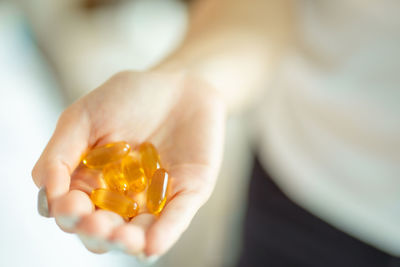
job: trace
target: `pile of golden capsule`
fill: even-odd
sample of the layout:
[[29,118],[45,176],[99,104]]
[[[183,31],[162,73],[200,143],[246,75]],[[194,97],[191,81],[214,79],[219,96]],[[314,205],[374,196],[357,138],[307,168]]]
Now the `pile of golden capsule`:
[[[127,142],[114,142],[92,149],[82,157],[82,164],[89,168],[101,170],[106,187],[94,189],[91,193],[90,197],[95,206],[101,209],[108,210],[117,213],[127,220],[131,219],[141,211],[148,212],[154,214],[159,214],[165,206],[169,182],[169,177],[168,172],[161,167],[159,154],[154,146],[148,142],[143,143],[133,150]],[[137,196],[145,197],[145,207],[139,207]]]

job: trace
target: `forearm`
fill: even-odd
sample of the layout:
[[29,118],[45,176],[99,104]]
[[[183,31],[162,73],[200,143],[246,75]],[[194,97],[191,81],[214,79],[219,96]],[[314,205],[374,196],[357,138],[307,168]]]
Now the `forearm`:
[[155,69],[183,72],[193,76],[202,78],[220,92],[225,101],[229,111],[235,111],[245,106],[261,92],[262,85],[266,83],[271,76],[274,70],[281,51],[286,42],[289,25],[290,7],[289,1],[277,1],[255,0],[246,1],[238,0],[199,0],[191,6],[190,24],[186,38],[179,49],[160,64]]

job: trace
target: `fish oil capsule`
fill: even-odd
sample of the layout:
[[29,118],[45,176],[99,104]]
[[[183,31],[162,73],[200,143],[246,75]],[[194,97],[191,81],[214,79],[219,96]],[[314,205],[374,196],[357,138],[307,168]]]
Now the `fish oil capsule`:
[[116,142],[97,147],[91,150],[83,157],[82,162],[84,165],[90,168],[102,168],[106,165],[110,163],[115,162],[120,160],[128,154],[131,148],[129,144],[125,142]]
[[116,162],[118,163],[113,163],[108,165],[104,167],[103,172],[103,177],[106,184],[109,189],[123,193],[128,190],[128,183],[126,179],[120,162]]
[[139,158],[129,155],[123,159],[122,162],[122,168],[125,180],[127,182],[129,186],[129,190],[130,190],[137,193],[141,192],[146,188],[147,184],[147,180],[143,169],[140,164]]
[[152,177],[155,170],[161,167],[159,155],[156,149],[152,144],[148,142],[143,142],[139,147],[139,151],[141,159],[141,163],[146,176],[149,180]]
[[113,191],[106,189],[94,189],[91,194],[90,197],[95,206],[102,209],[111,211],[116,213],[120,215],[124,218],[127,219],[131,218],[137,215],[139,208],[138,204],[123,194]]
[[163,169],[157,169],[154,173],[149,187],[147,191],[147,208],[150,213],[157,214],[161,212],[165,205],[166,201],[169,181],[169,174]]

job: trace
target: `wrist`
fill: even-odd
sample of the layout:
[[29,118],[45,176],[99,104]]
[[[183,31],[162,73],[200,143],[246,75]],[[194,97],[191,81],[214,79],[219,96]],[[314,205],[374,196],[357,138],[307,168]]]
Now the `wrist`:
[[198,94],[202,94],[207,95],[208,98],[211,98],[215,101],[220,102],[223,108],[225,114],[229,109],[229,104],[227,100],[227,97],[223,94],[223,90],[220,89],[215,85],[200,72],[192,68],[186,64],[181,60],[176,59],[172,60],[167,60],[156,66],[150,70],[152,72],[161,73],[164,75],[175,77],[180,80],[180,89],[184,95],[184,91],[196,90]]
[[168,110],[182,103],[191,103],[195,106],[203,101],[211,101],[219,105],[224,115],[227,110],[227,106],[224,97],[218,89],[202,77],[190,72],[183,68],[155,68],[151,70],[142,72],[130,71],[126,71],[120,72],[113,76],[107,83],[111,83],[109,87],[122,86],[132,88],[135,92],[136,98],[139,99],[144,95],[151,96],[152,100],[152,104],[164,110]]

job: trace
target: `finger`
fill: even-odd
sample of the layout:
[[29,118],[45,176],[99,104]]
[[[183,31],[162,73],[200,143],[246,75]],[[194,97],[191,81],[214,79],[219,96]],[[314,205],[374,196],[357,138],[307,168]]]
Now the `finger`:
[[110,246],[107,240],[93,236],[91,236],[83,234],[78,234],[78,237],[81,241],[84,246],[90,251],[97,254],[101,254],[105,253],[109,250],[109,246]]
[[70,175],[79,163],[81,155],[85,151],[88,146],[89,128],[89,123],[85,113],[76,108],[64,112],[60,118],[55,131],[53,135],[35,166],[32,172],[32,176],[35,183],[39,188],[44,186],[49,207],[51,212],[51,205],[53,200],[67,193],[70,185]]
[[190,222],[204,201],[200,194],[189,192],[191,193],[181,193],[174,197],[166,206],[158,219],[148,230],[146,237],[147,242],[144,251],[147,256],[158,256],[166,252],[177,240],[180,236],[187,228]]
[[63,231],[71,233],[75,231],[75,227],[82,217],[92,213],[94,209],[94,207],[90,199],[86,193],[79,190],[71,190],[70,192],[56,200],[53,204],[53,214],[58,225]]
[[88,168],[81,165],[76,169],[71,176],[71,179],[70,190],[74,190],[74,189],[82,191],[90,195],[91,192],[95,189],[102,188],[106,188],[106,185],[104,179],[102,179],[101,170],[93,169]]
[[135,217],[128,223],[115,228],[109,240],[114,243],[112,244],[116,244],[120,247],[123,247],[124,252],[135,255],[142,253],[144,249],[146,240],[145,240],[147,229],[153,224],[156,219],[154,215],[146,213],[142,213]]
[[115,228],[125,223],[122,217],[115,213],[109,211],[103,210],[98,210],[88,215],[83,217],[82,218],[76,228],[76,230],[87,249],[95,253],[103,253],[109,250],[110,246],[110,242],[107,241]]

